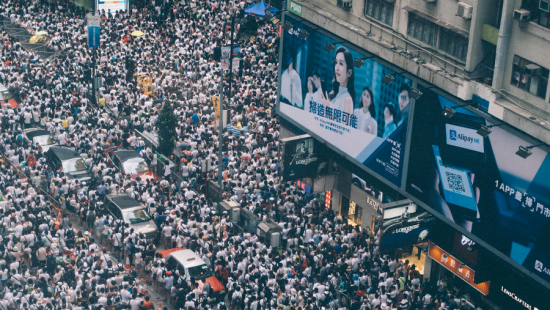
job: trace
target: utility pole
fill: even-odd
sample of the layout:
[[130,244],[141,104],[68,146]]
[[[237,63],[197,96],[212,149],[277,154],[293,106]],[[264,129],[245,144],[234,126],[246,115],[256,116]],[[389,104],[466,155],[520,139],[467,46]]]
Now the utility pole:
[[[96,51],[94,47],[91,48],[92,58],[92,73],[91,71],[92,79],[92,103],[95,105],[99,104],[98,103],[96,97],[96,55]],[[97,15],[96,14],[97,9],[96,5],[96,1],[93,1],[92,10],[93,8],[93,16]]]
[[[221,71],[220,102],[220,113],[219,132],[218,136],[219,136],[218,175],[218,183],[221,189],[223,188],[222,183],[223,161],[223,150],[222,152],[223,144],[223,115],[224,107],[223,90],[224,82],[223,78],[224,74],[224,70],[223,67]],[[231,97],[232,85],[232,65],[233,47],[235,19],[236,12],[233,10],[232,18],[231,23],[230,52],[229,61],[229,98]]]

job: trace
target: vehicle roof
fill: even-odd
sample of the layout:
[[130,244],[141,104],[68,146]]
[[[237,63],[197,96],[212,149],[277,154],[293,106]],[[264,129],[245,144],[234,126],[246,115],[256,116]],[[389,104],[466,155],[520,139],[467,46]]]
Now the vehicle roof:
[[141,158],[141,157],[138,152],[134,150],[124,149],[120,148],[122,149],[115,149],[114,151],[121,161],[125,161],[132,158]]
[[132,208],[139,207],[143,206],[138,201],[127,195],[108,195],[107,197],[121,209],[127,209]]
[[[177,260],[180,264],[186,268],[195,267],[204,265],[205,263],[194,251],[187,249],[182,250],[173,252],[167,256],[172,257]],[[193,260],[188,260],[191,259]]]
[[7,91],[8,90],[4,85],[0,83],[0,91]]
[[36,129],[33,128],[29,129],[23,130],[28,139],[31,140],[35,137],[40,136],[45,136],[45,135],[49,136],[51,135],[49,131],[40,129]]
[[74,158],[80,157],[80,154],[73,150],[69,148],[57,146],[55,147],[49,147],[51,148],[47,151],[49,152],[53,152],[56,156],[58,156],[60,160],[68,160]]

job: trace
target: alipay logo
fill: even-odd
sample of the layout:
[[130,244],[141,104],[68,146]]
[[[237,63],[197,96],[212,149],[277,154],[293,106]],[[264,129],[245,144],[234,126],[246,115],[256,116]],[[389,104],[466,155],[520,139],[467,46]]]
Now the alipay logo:
[[450,145],[463,148],[468,149],[482,153],[484,152],[484,142],[481,136],[473,129],[454,125],[450,124],[446,124],[447,144]]
[[454,130],[450,130],[450,139],[454,141],[458,140],[457,139],[457,132]]
[[550,275],[550,269],[545,267],[544,266],[542,262],[538,260],[535,261],[535,265],[534,267],[536,271]]
[[536,259],[535,265],[535,269],[540,272],[543,272],[543,263],[537,260]]

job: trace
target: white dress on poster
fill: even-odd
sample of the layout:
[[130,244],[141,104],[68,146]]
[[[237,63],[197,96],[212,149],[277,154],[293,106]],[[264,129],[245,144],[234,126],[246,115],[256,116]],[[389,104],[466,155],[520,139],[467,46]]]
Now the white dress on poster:
[[357,119],[357,129],[370,134],[377,135],[377,123],[375,119],[373,118],[368,110],[365,113],[363,108],[359,108],[354,110],[354,115]]
[[301,109],[303,108],[301,81],[299,74],[294,70],[290,70],[286,69],[283,73],[281,77],[281,96],[287,99],[292,105]]
[[340,85],[338,94],[331,100],[330,107],[333,109],[339,110],[343,112],[344,111],[345,103],[346,99],[348,98],[352,99],[346,87],[341,87]]

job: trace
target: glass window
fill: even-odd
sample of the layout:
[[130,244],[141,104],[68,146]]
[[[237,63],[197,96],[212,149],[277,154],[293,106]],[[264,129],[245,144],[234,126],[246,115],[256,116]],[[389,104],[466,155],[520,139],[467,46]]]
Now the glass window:
[[516,55],[513,57],[513,67],[511,80],[511,84],[544,99],[546,97],[546,93],[548,82],[549,70],[531,62]]
[[130,224],[135,224],[149,221],[152,219],[151,218],[144,208],[132,211],[123,213],[124,221]]
[[133,158],[129,159],[124,162],[124,172],[127,174],[134,174],[148,172],[149,170],[148,165],[144,162],[142,158],[136,157],[138,158]]
[[394,4],[383,0],[366,0],[365,11],[365,15],[376,19],[388,25],[392,26],[393,22]]
[[84,160],[80,158],[73,158],[62,162],[63,172],[67,173],[70,172],[82,171],[87,169],[87,167]]
[[188,268],[189,276],[194,278],[195,279],[199,280],[207,278],[208,278],[214,275],[212,273],[209,269],[207,265],[203,264],[203,265]]
[[412,13],[409,13],[409,20],[407,34],[415,38],[416,39],[433,46],[436,46],[439,27],[438,25],[416,15]]
[[441,32],[440,39],[439,48],[449,54],[463,61],[466,61],[467,54],[468,50],[468,38],[461,35],[453,31],[441,27]]

